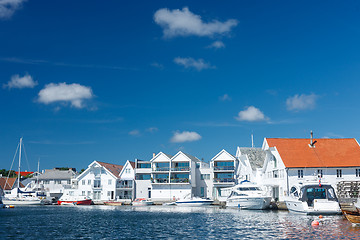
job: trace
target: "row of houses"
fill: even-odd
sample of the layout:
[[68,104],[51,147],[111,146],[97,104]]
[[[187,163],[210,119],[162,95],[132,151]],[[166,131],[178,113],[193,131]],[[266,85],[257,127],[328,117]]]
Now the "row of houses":
[[86,196],[92,198],[95,202],[119,199],[130,201],[136,198],[150,198],[154,201],[172,201],[190,195],[224,201],[229,193],[229,189],[236,184],[244,180],[255,182],[264,186],[270,191],[274,199],[281,201],[288,195],[290,190],[293,185],[320,178],[322,182],[328,182],[336,189],[337,183],[345,181],[360,181],[360,147],[356,139],[316,139],[265,138],[262,148],[246,148],[238,147],[234,155],[223,149],[208,162],[201,161],[196,157],[180,151],[173,156],[162,152],[153,155],[151,159],[145,160],[126,161],[125,165],[120,165],[94,161],[80,174],[73,171],[47,170],[27,186],[39,184],[53,197],[58,197],[64,194],[75,196]]

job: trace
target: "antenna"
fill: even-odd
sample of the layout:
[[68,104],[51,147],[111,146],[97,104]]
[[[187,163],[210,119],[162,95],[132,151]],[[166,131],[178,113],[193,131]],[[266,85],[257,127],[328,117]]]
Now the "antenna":
[[252,133],[251,136],[252,148],[254,148],[254,144],[253,135]]

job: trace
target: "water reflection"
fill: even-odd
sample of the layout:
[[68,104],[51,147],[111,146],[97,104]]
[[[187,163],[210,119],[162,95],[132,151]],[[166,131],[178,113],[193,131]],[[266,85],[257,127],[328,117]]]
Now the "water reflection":
[[[144,239],[182,239],[186,238],[197,239],[291,239],[360,239],[360,227],[354,227],[345,219],[341,216],[325,216],[321,220],[316,216],[297,215],[284,211],[258,211],[223,208],[212,206],[202,207],[152,206],[136,207],[124,206],[41,206],[39,207],[24,207],[12,209],[4,209],[0,210],[1,225],[0,230],[0,236],[4,239],[117,239],[139,238]],[[315,219],[319,220],[320,226],[312,227],[311,222]]]

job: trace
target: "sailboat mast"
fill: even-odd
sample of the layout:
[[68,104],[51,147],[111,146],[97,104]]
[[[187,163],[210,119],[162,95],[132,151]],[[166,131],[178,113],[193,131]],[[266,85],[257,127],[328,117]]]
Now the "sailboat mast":
[[20,144],[19,153],[19,157],[18,172],[18,178],[17,187],[19,190],[20,186],[20,177],[21,161],[21,152],[22,142],[22,138],[20,138]]

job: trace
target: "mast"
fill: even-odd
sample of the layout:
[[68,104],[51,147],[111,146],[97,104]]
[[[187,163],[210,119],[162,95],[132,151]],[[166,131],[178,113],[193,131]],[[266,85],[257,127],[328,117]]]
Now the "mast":
[[[19,190],[20,186],[20,177],[21,161],[21,152],[22,142],[22,138],[20,138],[20,142],[19,146],[20,145],[19,153],[19,157],[18,172],[18,178],[17,187]],[[18,195],[18,192],[17,193]]]
[[39,179],[38,181],[39,175],[39,167],[40,157],[38,160],[38,165],[37,174],[36,181],[37,185],[36,183],[36,188],[39,188]]

